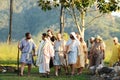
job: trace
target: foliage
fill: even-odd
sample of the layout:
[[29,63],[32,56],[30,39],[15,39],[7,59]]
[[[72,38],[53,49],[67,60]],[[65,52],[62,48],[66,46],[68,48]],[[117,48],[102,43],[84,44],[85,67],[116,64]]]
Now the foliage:
[[107,2],[104,0],[98,0],[98,7],[100,11],[100,12],[107,13],[114,11],[116,11],[120,9],[120,6],[119,5],[120,1],[118,0],[110,0]]
[[[56,8],[45,12],[40,9],[37,4],[37,0],[13,0],[15,1],[14,4],[13,22],[13,27],[12,34],[13,42],[16,42],[20,40],[24,37],[24,33],[27,32],[31,32],[37,44],[40,40],[41,34],[42,32],[46,32],[47,29],[51,29],[54,31],[58,31],[59,27],[59,8]],[[98,35],[102,36],[104,39],[108,39],[114,36],[116,36],[120,38],[119,32],[120,30],[120,21],[119,17],[114,17],[110,15],[104,15],[101,17],[92,21],[92,23],[88,24],[96,15],[100,15],[101,14],[97,11],[94,11],[95,8],[93,8],[89,10],[88,11],[85,16],[86,16],[85,21],[86,26],[85,24],[86,29],[85,34],[85,40],[89,39],[91,36]],[[9,0],[0,0],[0,4],[5,4],[4,6],[0,5],[0,22],[3,22],[1,23],[0,24],[0,35],[3,35],[1,36],[0,37],[0,42],[5,42],[7,39],[8,31],[9,13],[8,6],[9,8]],[[69,12],[68,11],[66,15],[65,13],[65,19],[66,17],[65,24],[65,31],[66,33],[70,33],[72,31],[78,32],[77,28],[76,30],[76,26],[73,21],[73,20],[69,14]],[[79,18],[79,15],[77,14],[78,15],[77,18]]]
[[62,5],[66,8],[68,8],[72,6],[72,7],[76,7],[77,9],[81,11],[84,10],[86,11],[88,8],[96,4],[98,9],[100,10],[100,12],[106,13],[119,10],[120,6],[117,4],[119,4],[119,0],[109,0],[107,3],[106,0],[52,0],[54,1],[48,0],[40,0],[38,1],[39,5],[40,7],[41,5],[41,9],[47,11],[45,10],[50,10],[54,7],[58,7],[58,6]]
[[[92,6],[92,8],[94,7],[97,9],[94,9],[100,11],[100,13],[110,13],[110,12],[119,10],[120,6],[118,5],[119,3],[119,1],[115,0],[109,0],[109,2],[107,2],[104,0],[52,0],[54,1],[48,0],[43,1],[45,0],[40,0],[38,1],[39,5],[40,7],[41,5],[42,10],[47,11],[45,10],[50,10],[54,7],[58,7],[60,5],[64,7],[64,8],[68,10],[69,13],[73,19],[73,21],[75,24],[81,36],[84,38],[84,32],[85,28],[83,27],[87,26],[85,24],[85,17],[86,13],[89,13],[87,12]],[[97,18],[101,16],[103,15],[98,15],[100,16],[94,17]],[[76,15],[78,14],[79,16],[77,17]],[[91,20],[90,22],[92,22]],[[78,11],[75,11],[76,10]]]

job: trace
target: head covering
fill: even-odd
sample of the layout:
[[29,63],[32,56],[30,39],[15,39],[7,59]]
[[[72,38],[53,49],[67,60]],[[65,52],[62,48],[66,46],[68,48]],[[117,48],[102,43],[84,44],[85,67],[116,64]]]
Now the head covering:
[[95,40],[95,38],[93,37],[89,38],[92,40]]
[[80,41],[79,41],[75,32],[71,32],[70,34],[74,37],[78,44],[79,45],[80,45]]
[[97,39],[102,40],[102,39],[98,34],[95,39]]
[[113,40],[118,41],[118,38],[116,37],[114,37]]
[[70,34],[76,39],[74,40],[78,40],[75,32],[71,32]]

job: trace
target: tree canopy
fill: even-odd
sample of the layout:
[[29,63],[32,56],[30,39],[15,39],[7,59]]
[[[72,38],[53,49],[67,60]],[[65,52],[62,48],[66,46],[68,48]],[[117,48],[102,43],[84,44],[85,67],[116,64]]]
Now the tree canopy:
[[[76,25],[80,34],[80,35],[84,37],[84,27],[86,26],[85,23],[85,17],[86,13],[91,9],[89,8],[94,8],[94,11],[98,10],[101,14],[110,13],[110,12],[119,10],[120,8],[119,4],[120,2],[119,0],[40,0],[38,1],[39,5],[40,7],[41,5],[41,9],[45,11],[48,10],[50,10],[57,7],[62,6],[67,10],[72,17],[74,22]],[[101,16],[102,15],[99,15],[94,18],[97,18]],[[78,16],[75,15],[79,15],[80,20],[79,18],[78,20]],[[91,13],[93,11],[92,9]],[[93,18],[92,20],[94,20]],[[90,22],[92,22],[91,20]]]

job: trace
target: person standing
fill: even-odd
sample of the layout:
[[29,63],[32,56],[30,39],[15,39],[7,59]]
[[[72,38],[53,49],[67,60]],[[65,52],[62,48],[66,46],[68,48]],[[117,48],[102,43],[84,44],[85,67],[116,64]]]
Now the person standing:
[[31,37],[31,35],[28,31],[26,34],[25,32],[25,36],[26,38],[22,40],[21,40],[20,44],[18,46],[21,51],[22,55],[21,53],[20,64],[21,62],[21,67],[20,76],[24,76],[23,75],[24,68],[27,63],[28,67],[28,75],[30,75],[31,68],[32,62],[33,64],[33,59],[32,58],[35,54],[35,50],[36,46],[34,42]]
[[37,66],[39,66],[39,74],[40,72],[43,76],[44,77],[49,77],[50,67],[49,68],[50,59],[51,57],[53,61],[54,57],[54,49],[51,43],[48,39],[48,37],[46,33],[43,33],[42,36],[42,40],[38,49],[37,53],[38,57],[36,63]]
[[[49,29],[50,30],[47,30],[48,39],[51,43],[54,47],[54,42],[56,41],[56,37],[53,35],[53,31]],[[50,62],[49,66],[50,64],[50,68],[54,66],[52,59],[51,57]]]
[[94,44],[90,52],[91,55],[92,53],[92,64],[93,62],[92,66],[98,67],[101,63],[102,65],[102,62],[105,56],[104,51],[105,53],[104,49],[105,45],[103,45],[103,42],[101,37],[99,36],[98,35],[95,39]]
[[113,67],[113,63],[114,64],[119,61],[120,61],[120,44],[117,37],[114,37],[113,40],[114,46],[113,44],[112,51],[112,55],[109,62],[111,67],[112,65]]
[[[55,76],[58,76],[58,70],[60,66],[62,66],[66,69],[64,70],[67,70],[66,67],[67,66],[65,60],[65,42],[62,38],[61,34],[59,33],[57,33],[57,40],[56,40],[54,45],[55,55],[54,60],[55,72]],[[67,71],[66,72],[67,74]]]
[[[83,69],[84,68],[86,63],[87,63],[87,46],[85,42],[81,36],[79,40],[80,42],[80,56],[79,56],[76,64],[78,64],[80,65],[75,67],[79,68],[78,69],[78,71],[77,75],[80,75],[82,73]],[[78,62],[79,62],[80,63],[78,63]]]
[[90,41],[90,44],[88,46],[88,55],[89,63],[89,67],[93,66],[93,61],[92,63],[93,59],[92,61],[93,57],[93,53],[90,53],[92,48],[93,47],[95,38],[93,37],[91,37],[89,41]]
[[77,56],[81,55],[80,54],[80,50],[79,52],[80,48],[79,45],[80,47],[80,43],[77,38],[75,32],[71,32],[70,37],[71,38],[67,41],[66,46],[66,52],[68,55],[68,64],[70,65],[71,69],[71,75],[73,76],[75,73],[75,67],[77,60]]

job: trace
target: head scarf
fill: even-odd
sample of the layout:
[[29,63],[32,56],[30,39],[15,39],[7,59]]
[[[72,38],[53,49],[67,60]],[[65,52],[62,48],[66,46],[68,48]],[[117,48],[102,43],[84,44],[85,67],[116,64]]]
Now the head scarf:
[[80,41],[79,41],[75,32],[74,32],[69,33],[73,36],[80,46]]
[[118,38],[116,37],[114,37],[113,40],[118,41]]
[[71,32],[70,34],[76,39],[74,40],[78,40],[75,32]]
[[89,38],[92,40],[95,40],[95,38],[93,37]]

